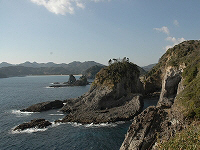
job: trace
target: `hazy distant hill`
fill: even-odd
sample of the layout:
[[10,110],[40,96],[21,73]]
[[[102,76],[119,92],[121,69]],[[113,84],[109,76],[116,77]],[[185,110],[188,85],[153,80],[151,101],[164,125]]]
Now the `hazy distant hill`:
[[0,68],[4,67],[13,66],[13,65],[6,62],[2,62],[1,64],[0,62]]
[[154,63],[156,64],[152,64],[145,66],[142,67],[144,70],[148,72],[149,71],[158,63]]
[[64,74],[62,75],[75,74],[82,74],[83,72],[84,71],[91,67],[96,65],[103,66],[102,64],[92,61],[81,62],[75,61],[68,64],[56,64],[52,62],[46,63],[40,63],[34,62],[32,63],[27,61],[27,62],[21,64],[15,65],[10,64],[6,63],[5,62],[0,64],[0,66],[5,66],[0,68],[0,73],[9,77],[13,76],[17,76],[34,75],[57,75]]
[[87,78],[91,79],[95,79],[96,74],[103,68],[106,66],[100,66],[96,65],[94,66],[93,66],[83,72],[83,73]]

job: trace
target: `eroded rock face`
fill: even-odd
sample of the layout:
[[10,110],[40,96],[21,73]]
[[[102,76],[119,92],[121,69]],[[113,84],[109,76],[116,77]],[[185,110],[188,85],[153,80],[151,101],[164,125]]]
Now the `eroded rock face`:
[[45,128],[50,125],[53,124],[48,121],[44,119],[33,119],[35,120],[31,120],[31,122],[24,123],[17,126],[14,130],[14,131],[17,130],[24,130],[30,128]]
[[161,123],[166,117],[166,112],[165,112],[161,109],[154,107],[156,106],[151,106],[146,109],[140,114],[134,118],[134,120],[132,124],[129,128],[128,132],[122,145],[120,149],[121,150],[144,150],[148,149],[152,147],[155,141],[157,135],[158,134],[156,133],[161,131]]
[[180,83],[182,76],[181,78],[182,69],[177,69],[173,67],[169,66],[171,67],[167,67],[166,70],[164,77],[162,81],[162,88],[159,101],[158,102],[157,106],[160,107],[166,107],[170,108],[174,102],[174,98],[176,97],[179,83]]
[[63,102],[59,100],[54,100],[56,101],[51,101],[39,103],[31,106],[25,109],[20,110],[22,111],[33,112],[38,112],[45,111],[53,109],[58,109],[64,106]]
[[184,89],[182,76],[183,68],[181,67],[178,68],[169,66],[164,71],[162,77],[163,75],[162,82],[162,88],[160,96],[160,98],[156,107],[152,106],[149,107],[142,112],[142,113],[135,117],[133,122],[128,131],[124,141],[121,147],[121,150],[134,150],[157,149],[156,145],[155,145],[158,138],[159,138],[161,142],[169,139],[170,137],[175,135],[178,131],[179,131],[186,127],[183,123],[183,113],[182,115],[178,109],[177,111],[177,107],[174,107],[174,101],[178,93],[179,93]]
[[72,100],[73,101],[68,100],[66,105],[62,109],[62,111],[66,111],[71,113],[70,114],[63,118],[61,122],[77,122],[85,124],[88,123],[98,123],[113,122],[132,119],[133,117],[141,112],[143,105],[142,95],[133,94],[122,98],[117,100],[113,99],[112,100],[112,95],[109,95],[105,96],[99,97],[103,92],[96,94],[97,91],[93,91],[92,93],[88,93],[88,95],[81,100],[76,100],[78,99]]

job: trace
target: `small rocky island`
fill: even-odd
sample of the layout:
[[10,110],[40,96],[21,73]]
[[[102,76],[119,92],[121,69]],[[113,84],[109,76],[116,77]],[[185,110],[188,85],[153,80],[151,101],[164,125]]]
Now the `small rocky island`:
[[31,122],[24,123],[19,125],[15,128],[14,127],[14,131],[18,130],[16,131],[22,131],[26,129],[33,128],[45,128],[50,125],[53,124],[48,121],[44,119],[33,119],[35,120],[31,120]]
[[59,87],[75,86],[85,86],[89,84],[89,82],[87,80],[86,76],[84,76],[84,75],[79,78],[79,80],[75,80],[77,79],[71,74],[69,76],[68,82],[61,83],[57,82],[53,83],[54,84],[48,87],[56,87],[54,88]]

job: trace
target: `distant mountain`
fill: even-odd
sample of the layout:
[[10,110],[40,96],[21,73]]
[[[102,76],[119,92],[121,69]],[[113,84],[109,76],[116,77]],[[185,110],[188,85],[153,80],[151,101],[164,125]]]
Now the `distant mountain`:
[[148,72],[149,71],[158,63],[153,63],[155,64],[152,64],[145,66],[142,67],[144,70]]
[[[46,63],[40,63],[34,62],[32,63],[27,61],[27,62],[16,65],[14,65],[6,63],[1,63],[3,67],[0,68],[0,74],[4,74],[1,76],[5,75],[9,77],[13,76],[17,76],[36,75],[58,75],[63,74],[61,75],[77,74],[81,74],[86,70],[91,67],[96,65],[103,66],[102,64],[92,61],[81,62],[75,61],[68,64],[56,64],[52,62]],[[7,68],[6,66],[7,64]]]
[[90,68],[85,71],[84,71],[83,75],[84,75],[89,79],[95,79],[96,74],[103,68],[106,66],[100,66],[96,65],[91,67]]
[[0,62],[0,68],[4,67],[13,66],[13,65],[6,62],[2,62],[1,64]]

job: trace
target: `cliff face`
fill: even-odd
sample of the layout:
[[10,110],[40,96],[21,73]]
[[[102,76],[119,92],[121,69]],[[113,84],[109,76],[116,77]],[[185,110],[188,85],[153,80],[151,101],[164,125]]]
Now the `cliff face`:
[[144,85],[146,94],[149,92],[154,92],[160,89],[161,91],[160,98],[156,107],[150,107],[145,110],[140,114],[134,118],[134,120],[127,133],[124,141],[121,147],[121,150],[134,149],[162,149],[164,144],[168,141],[180,131],[187,128],[194,120],[200,118],[200,96],[199,92],[200,84],[200,72],[199,74],[200,66],[200,41],[186,41],[168,50],[161,58],[159,62],[149,73],[146,78],[147,79]]
[[113,122],[121,120],[128,120],[132,118],[141,111],[143,106],[143,102],[141,94],[143,90],[141,82],[139,80],[139,71],[136,65],[128,62],[116,62],[107,67],[102,69],[97,75],[91,87],[90,91],[78,98],[66,100],[66,104],[62,109],[62,111],[71,113],[65,117],[61,122],[75,122],[88,123]]

